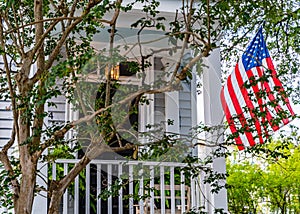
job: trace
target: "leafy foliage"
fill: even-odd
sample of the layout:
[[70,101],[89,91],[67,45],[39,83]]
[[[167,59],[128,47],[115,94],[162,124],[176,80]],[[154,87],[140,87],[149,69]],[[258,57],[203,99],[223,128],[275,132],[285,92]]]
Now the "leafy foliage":
[[271,155],[264,153],[259,157],[255,158],[255,162],[251,162],[248,160],[244,160],[235,159],[235,163],[228,161],[227,168],[229,176],[227,180],[228,184],[227,188],[229,200],[229,210],[234,213],[258,213],[270,211],[284,213],[295,213],[299,212],[299,182],[300,177],[299,160],[299,146],[295,146],[293,143],[289,142],[287,146],[284,146],[282,141],[272,143],[267,146],[270,152],[278,155]]

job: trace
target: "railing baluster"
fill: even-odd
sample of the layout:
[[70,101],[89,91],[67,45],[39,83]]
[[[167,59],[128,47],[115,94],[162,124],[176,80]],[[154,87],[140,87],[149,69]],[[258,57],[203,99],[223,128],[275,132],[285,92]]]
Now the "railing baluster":
[[[68,189],[66,189],[64,194],[63,197],[63,214],[67,214],[68,212]],[[65,163],[63,164],[64,168],[64,174],[65,176],[68,172],[68,163]]]
[[[132,196],[133,194],[133,165],[129,165],[129,195]],[[133,214],[134,212],[133,201],[133,197],[130,197],[129,200],[129,214]]]
[[181,170],[181,174],[180,172],[181,176],[181,213],[185,213],[186,209],[185,206],[186,202],[185,204],[185,197],[186,199],[185,194],[186,196],[185,189],[186,189],[185,184],[185,176],[184,171]]
[[175,213],[175,180],[174,171],[174,167],[172,167],[174,166],[170,167],[170,187],[171,195],[170,193],[171,199],[171,213]]
[[149,169],[150,167],[150,198],[151,196],[150,201],[150,214],[154,214],[154,205],[155,207],[154,200],[154,190],[153,192],[154,186],[154,166],[150,166]]
[[86,167],[86,194],[85,213],[88,214],[90,213],[90,165],[89,163]]
[[[144,195],[144,186],[143,182],[144,184],[143,173],[143,168],[139,170],[139,195],[140,197]],[[142,198],[139,200],[139,204],[140,214],[144,214],[144,200]]]
[[[119,204],[118,208],[119,210],[119,214],[123,214],[123,189],[121,185],[121,188],[119,190]],[[122,165],[123,164],[119,163],[118,168],[118,177],[120,180],[119,184],[122,185],[122,178],[121,180],[122,172]]]
[[97,214],[101,214],[101,198],[99,196],[101,193],[101,164],[97,164],[97,197],[96,195],[97,199]]
[[74,190],[74,214],[78,214],[79,212],[79,175],[77,175],[75,179]]
[[206,190],[205,185],[203,181],[205,176],[205,172],[203,171],[201,172],[200,173],[200,182],[199,180],[200,186],[200,191],[201,189],[200,198],[200,207],[207,207],[205,206],[206,202],[205,199],[206,201],[206,199],[204,194]]
[[164,172],[164,166],[160,166],[160,187],[161,191],[160,189],[161,201],[161,213],[164,214],[165,214],[165,187]]
[[196,180],[197,178],[196,182],[196,203],[197,211],[199,207],[201,207],[200,201],[201,203],[201,198],[200,194],[201,194],[200,184],[199,180],[200,182],[200,175],[195,178]]
[[[107,185],[108,190],[111,190],[112,186],[111,188],[112,184],[112,166],[113,165],[109,164],[107,166],[107,175],[108,187]],[[108,214],[112,214],[112,196],[109,196],[108,199]]]
[[196,205],[195,201],[196,203],[195,190],[195,182],[193,178],[191,176],[191,208],[194,208]]

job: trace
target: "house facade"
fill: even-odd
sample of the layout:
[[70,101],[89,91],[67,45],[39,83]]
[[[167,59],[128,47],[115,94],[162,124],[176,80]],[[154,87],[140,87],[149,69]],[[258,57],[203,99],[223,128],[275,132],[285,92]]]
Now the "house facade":
[[[61,206],[61,213],[107,213],[111,214],[120,213],[184,213],[190,211],[199,211],[202,206],[209,213],[213,213],[215,208],[222,208],[227,211],[227,200],[226,191],[222,190],[217,194],[213,194],[209,185],[203,183],[204,174],[193,178],[190,173],[182,170],[188,165],[181,163],[186,155],[191,155],[195,157],[204,158],[212,151],[208,147],[195,146],[198,142],[199,138],[194,138],[193,128],[200,122],[210,125],[218,125],[222,123],[223,115],[220,102],[218,98],[221,86],[220,69],[220,57],[217,49],[203,62],[207,65],[200,77],[194,67],[191,73],[193,77],[181,82],[179,89],[160,93],[147,94],[145,98],[150,101],[147,105],[138,104],[138,109],[133,119],[128,119],[128,128],[140,142],[147,144],[148,140],[146,136],[139,134],[149,132],[149,126],[156,128],[155,134],[159,141],[166,133],[176,134],[177,138],[182,140],[185,150],[180,154],[174,156],[174,150],[159,159],[139,160],[128,160],[119,154],[107,157],[98,157],[90,163],[84,172],[82,177],[78,176],[70,188],[65,192]],[[141,51],[146,55],[151,55],[147,60],[149,65],[144,72],[146,74],[143,78],[139,78],[137,73],[129,74],[118,65],[117,82],[125,89],[130,89],[132,94],[136,90],[150,85],[160,91],[172,76],[172,70],[178,61],[178,52],[170,56],[169,51],[162,51],[170,46],[170,42],[167,38],[155,41],[156,38],[163,37],[163,32],[152,30],[145,30],[140,39],[140,43],[145,43],[142,48],[136,46],[137,36],[137,31],[128,27],[128,23],[132,23],[140,17],[141,13],[137,5],[134,13],[122,13],[117,24],[118,28],[118,33],[116,37],[116,44],[128,45],[131,50],[120,50],[120,55],[126,54],[128,62],[140,60]],[[51,114],[46,120],[45,127],[54,124],[63,124],[77,119],[81,116],[79,111],[62,95],[51,99],[54,105],[45,110]],[[76,163],[78,159],[60,160],[47,165],[39,164],[42,179],[38,178],[38,184],[47,187],[44,181],[50,178],[54,180],[62,174],[66,174],[72,164]],[[0,100],[0,149],[9,140],[12,129],[13,117],[9,101]],[[99,99],[99,87],[103,82],[106,74],[100,64],[99,69],[88,71],[82,81],[93,86],[94,90],[88,91],[91,101]],[[181,2],[175,1],[161,1],[160,14],[168,20],[174,19],[175,15],[174,10],[181,7]],[[48,205],[47,194],[38,195],[32,212],[37,213],[46,213]],[[100,49],[108,45],[108,37],[107,28],[102,28],[99,38],[94,38],[93,47]],[[220,158],[215,160],[210,167],[219,172],[225,172],[225,160]],[[180,61],[183,67],[192,55],[193,51],[186,51]],[[81,137],[80,132],[73,130],[67,134],[66,138]],[[105,197],[105,192],[119,185],[114,196]],[[121,129],[117,132],[126,142],[130,142],[131,138],[124,134]],[[202,140],[217,141],[214,135],[203,135]],[[114,109],[117,116],[112,115],[113,122],[118,123],[118,109]],[[197,87],[197,81],[202,81],[202,85]],[[132,124],[137,124],[136,129],[131,129]],[[115,96],[122,92],[116,89]],[[94,59],[87,63],[95,63]],[[165,158],[168,162],[161,162]],[[153,42],[147,44],[148,40]],[[117,101],[112,98],[112,102]],[[124,179],[120,180],[123,175]]]

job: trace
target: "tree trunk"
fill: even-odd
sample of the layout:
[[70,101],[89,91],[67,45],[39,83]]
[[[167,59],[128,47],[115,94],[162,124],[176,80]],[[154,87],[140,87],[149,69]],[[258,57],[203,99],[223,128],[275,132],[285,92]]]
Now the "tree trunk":
[[59,209],[60,203],[63,193],[63,191],[59,190],[53,190],[51,194],[52,194],[50,199],[50,203],[49,207],[48,214],[59,214]]
[[50,186],[50,203],[49,207],[48,214],[58,214],[59,212],[59,207],[61,199],[62,196],[64,192],[73,181],[76,177],[86,166],[91,160],[85,156],[73,167],[73,168],[64,178],[59,181],[53,181]]
[[36,173],[35,175],[36,169],[35,164],[34,164],[29,160],[26,167],[23,171],[22,179],[20,185],[20,190],[18,199],[16,200],[15,209],[15,213],[18,214],[31,214],[34,196],[35,185],[36,181]]

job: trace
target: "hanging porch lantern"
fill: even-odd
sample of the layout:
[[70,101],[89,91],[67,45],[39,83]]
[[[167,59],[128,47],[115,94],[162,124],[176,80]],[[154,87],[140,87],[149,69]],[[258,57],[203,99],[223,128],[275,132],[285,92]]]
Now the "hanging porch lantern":
[[112,66],[109,72],[109,66],[106,66],[105,70],[105,74],[108,79],[108,75],[110,75],[110,79],[113,80],[118,80],[120,75],[120,72],[119,65],[115,65],[117,66]]

